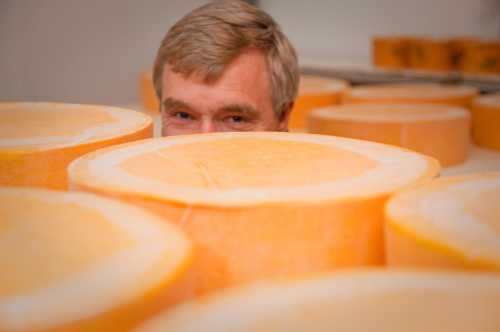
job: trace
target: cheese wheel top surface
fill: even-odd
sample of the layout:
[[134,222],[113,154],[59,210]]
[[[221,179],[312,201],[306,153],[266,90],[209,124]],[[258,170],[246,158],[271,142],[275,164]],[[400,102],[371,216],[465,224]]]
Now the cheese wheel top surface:
[[434,244],[448,249],[472,260],[488,263],[500,264],[500,173],[487,173],[438,179],[424,186],[397,195],[391,199],[387,206],[386,214],[391,225],[427,243]]
[[6,150],[19,149],[48,149],[75,145],[110,139],[135,132],[152,124],[151,118],[138,112],[114,107],[74,104],[52,103],[0,103],[0,149]]
[[0,187],[0,213],[2,221],[0,227],[0,272],[0,331],[21,331],[44,330],[63,324],[67,324],[101,314],[121,305],[128,304],[138,297],[143,296],[179,274],[190,254],[190,245],[181,232],[161,219],[138,208],[90,194],[61,192],[38,189]]
[[69,170],[71,182],[78,186],[127,194],[135,194],[188,203],[227,205],[251,205],[261,203],[291,201],[299,202],[370,197],[385,194],[435,175],[440,167],[434,159],[406,150],[370,142],[318,135],[264,132],[242,133],[221,133],[172,137],[148,140],[101,150],[83,157],[72,163]]
[[346,81],[338,79],[320,77],[316,76],[302,75],[300,79],[299,90],[299,95],[304,94],[310,94],[332,92],[341,92],[346,91],[349,85]]
[[409,331],[464,332],[469,331],[492,332],[500,327],[500,278],[492,274],[479,275],[460,273],[392,271],[339,272],[335,275],[301,281],[260,283],[184,304],[170,312],[160,315],[134,332],[192,332],[199,331],[264,332],[349,331],[353,332],[378,331]]
[[346,105],[327,107],[320,109],[314,110],[311,115],[318,118],[341,120],[358,121],[389,122],[406,122],[429,121],[435,121],[466,118],[469,118],[469,112],[462,108],[458,107],[435,105],[417,104],[413,105],[409,104],[394,104],[354,105],[346,104]]
[[458,86],[439,84],[413,84],[407,83],[409,84],[385,84],[357,87],[352,89],[350,93],[351,96],[357,98],[365,98],[390,99],[397,98],[420,99],[437,99],[435,100],[460,97],[472,97],[478,93],[476,88],[464,86]]

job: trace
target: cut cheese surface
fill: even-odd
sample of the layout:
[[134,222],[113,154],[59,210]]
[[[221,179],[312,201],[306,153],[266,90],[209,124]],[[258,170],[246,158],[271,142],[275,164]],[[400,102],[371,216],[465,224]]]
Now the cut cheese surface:
[[481,146],[492,149],[500,150],[500,93],[480,97],[475,100],[472,107],[472,136],[475,143]]
[[237,332],[322,332],[339,331],[362,332],[370,331],[447,332],[492,332],[500,330],[500,277],[489,274],[477,274],[405,271],[352,271],[299,281],[278,281],[256,284],[184,304],[171,311],[157,316],[133,332],[196,332],[200,331]]
[[382,206],[388,195],[402,188],[426,181],[437,174],[439,167],[435,160],[409,151],[368,142],[317,135],[263,132],[255,133],[220,133],[162,138],[133,143],[101,150],[83,157],[73,163],[69,170],[72,186],[76,189],[87,190],[117,197],[145,207],[180,224],[198,245],[201,275],[201,292],[270,276],[303,274],[345,266],[381,264],[383,260],[382,245]]
[[179,230],[156,216],[134,206],[84,193],[70,193],[38,189],[6,187],[0,189],[0,214],[2,222],[0,231],[0,331],[125,331],[159,309],[188,296],[190,289],[180,292],[174,288],[189,275],[191,260],[191,244]]
[[349,89],[349,83],[343,80],[316,76],[302,75],[300,81],[299,94],[295,102],[294,107],[290,116],[289,127],[292,129],[302,129],[306,127],[306,122],[307,114],[312,110],[316,108],[332,105],[339,104]]
[[404,147],[433,157],[439,160],[442,165],[447,166],[461,163],[466,160],[469,143],[470,119],[469,112],[462,108],[444,105],[410,104],[381,104],[365,105],[344,105],[313,110],[309,116],[308,131],[312,133],[340,136],[367,140]]
[[50,103],[0,103],[0,185],[17,185],[40,186],[61,189],[66,188],[66,173],[65,168],[70,161],[86,153],[109,145],[131,141],[152,136],[152,120],[147,116],[134,111],[112,107],[87,105]]
[[352,89],[346,98],[348,103],[431,103],[446,104],[466,107],[470,107],[471,102],[478,94],[478,90],[472,87],[441,84],[425,83],[403,83],[399,84],[384,84],[360,86]]
[[387,227],[387,261],[390,266],[429,266],[449,268],[500,270],[500,207],[497,200],[500,195],[500,173],[484,173],[457,177],[452,177],[436,180],[426,185],[400,194],[391,199],[386,209]]

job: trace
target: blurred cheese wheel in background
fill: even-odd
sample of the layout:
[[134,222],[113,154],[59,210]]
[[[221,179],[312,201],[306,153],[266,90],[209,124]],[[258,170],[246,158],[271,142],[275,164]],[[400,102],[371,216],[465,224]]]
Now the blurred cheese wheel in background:
[[347,103],[421,103],[444,104],[459,106],[469,108],[473,100],[478,94],[478,89],[471,87],[441,84],[423,83],[404,83],[400,84],[383,84],[359,86],[350,90],[347,99]]
[[386,209],[386,246],[387,262],[389,266],[404,266],[500,270],[500,173],[479,173],[475,175],[443,178],[433,181],[427,185],[397,195],[390,200]]
[[464,58],[466,49],[477,43],[479,41],[475,38],[471,37],[455,37],[457,38],[452,38],[447,41],[449,45],[452,62],[454,69],[463,70],[464,62]]
[[493,149],[500,150],[500,92],[499,94],[489,95],[477,98],[474,102],[471,110],[472,118],[472,133],[474,142],[481,146]]
[[193,332],[198,331],[243,332],[257,331],[262,332],[329,332],[333,331],[366,332],[406,331],[411,332],[492,332],[500,330],[500,278],[495,274],[438,273],[410,271],[360,271],[340,273],[304,280],[259,283],[183,304],[169,312],[159,315],[134,331],[139,332]]
[[500,41],[482,41],[468,45],[465,50],[462,69],[465,73],[478,74],[500,74]]
[[408,68],[409,66],[410,39],[406,37],[385,37],[381,36],[372,38],[372,57],[373,63],[376,67],[390,69],[401,69]]
[[433,71],[449,71],[453,69],[453,61],[450,44],[444,40],[438,40],[427,38],[415,38],[411,40],[410,55],[410,66],[412,69]]
[[155,91],[151,72],[147,71],[140,74],[140,80],[139,84],[140,88],[140,95],[143,106],[145,110],[155,112],[159,112],[160,108],[159,107],[159,101]]
[[74,193],[25,188],[3,187],[0,191],[0,214],[2,218],[0,230],[0,322],[0,331],[51,331],[55,332],[88,331],[126,331],[151,315],[181,300],[193,296],[192,273],[192,245],[177,227],[142,209],[119,202],[84,193]]
[[294,107],[290,115],[289,126],[292,129],[305,129],[307,114],[313,109],[326,106],[338,104],[348,91],[350,84],[343,80],[314,76],[302,75],[300,80],[299,93],[294,105]]
[[67,185],[67,178],[66,167],[74,159],[86,153],[103,147],[135,140],[152,137],[153,125],[150,117],[134,111],[114,107],[87,105],[51,103],[0,103],[0,185],[27,186],[40,186],[57,189],[65,189]]
[[179,223],[198,246],[198,263],[200,271],[200,293],[223,287],[268,277],[307,274],[343,267],[365,265],[379,265],[383,263],[383,207],[388,196],[401,188],[425,181],[435,176],[439,170],[438,162],[433,159],[413,152],[375,143],[327,136],[277,132],[255,133],[220,133],[155,139],[102,150],[83,157],[71,164],[69,171],[73,188],[118,197],[142,206]]
[[318,109],[310,113],[308,131],[312,133],[339,136],[373,141],[403,147],[434,157],[444,166],[459,164],[466,160],[469,145],[470,127],[470,116],[468,111],[462,108],[444,105],[408,104],[401,105],[395,104],[377,105],[344,105]]

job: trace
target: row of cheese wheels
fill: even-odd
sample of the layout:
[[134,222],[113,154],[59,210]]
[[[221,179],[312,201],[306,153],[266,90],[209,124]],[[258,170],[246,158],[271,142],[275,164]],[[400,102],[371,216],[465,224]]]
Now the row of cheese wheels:
[[388,69],[408,69],[444,72],[454,70],[458,70],[465,73],[478,74],[500,74],[500,40],[483,40],[475,38],[461,38],[443,39],[421,38],[406,36],[381,36],[372,38],[372,57],[373,63],[376,67]]
[[[301,276],[346,267],[388,265],[393,266],[434,266],[499,270],[496,194],[499,190],[497,175],[485,175],[472,178],[437,181],[420,189],[396,196],[386,207],[387,198],[400,190],[426,183],[439,172],[438,163],[431,158],[409,151],[369,142],[315,135],[278,133],[223,133],[147,140],[97,150],[72,162],[69,168],[70,187],[119,199],[129,204],[82,193],[62,193],[23,189],[2,189],[0,195],[2,226],[0,230],[0,258],[1,270],[0,331],[126,331],[161,309],[195,294],[276,276]],[[0,139],[3,180],[22,179],[21,185],[38,185],[64,189],[67,163],[79,155],[104,146],[151,136],[151,120],[139,113],[106,107],[52,104],[3,104],[0,110],[5,119]],[[43,183],[27,181],[12,161],[23,161],[33,179],[46,179]],[[488,286],[485,291],[469,295],[485,301],[486,292],[497,302],[498,288]],[[167,330],[161,318],[143,329]],[[460,186],[460,196],[444,190],[448,185]],[[407,278],[408,288],[420,277],[418,273]],[[497,324],[498,316],[486,314],[487,321]],[[390,283],[399,275],[384,275],[380,277]],[[419,196],[424,200],[428,195],[436,195],[430,202],[418,203]],[[463,211],[467,211],[467,219],[451,219]],[[471,280],[471,284],[484,284],[485,279]],[[477,315],[484,315],[480,308],[472,305]],[[450,303],[464,294],[452,294]],[[431,219],[422,227],[419,219]],[[202,327],[184,327],[203,331],[204,322]],[[449,284],[447,279],[437,284]]]

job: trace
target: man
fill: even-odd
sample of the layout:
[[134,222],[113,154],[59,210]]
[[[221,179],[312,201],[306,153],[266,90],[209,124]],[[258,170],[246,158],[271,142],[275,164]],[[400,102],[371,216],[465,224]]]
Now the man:
[[275,21],[267,14],[258,8],[239,0],[223,0],[210,3],[194,10],[179,21],[170,29],[161,44],[156,57],[153,78],[156,92],[159,98],[162,117],[162,136],[223,131],[287,131],[289,114],[297,94],[299,79],[299,73],[296,52]]

